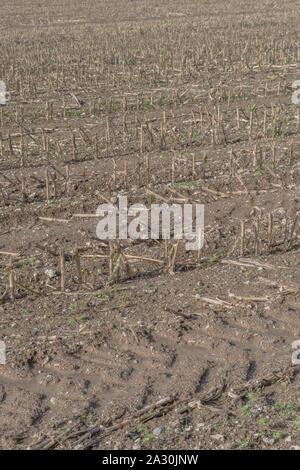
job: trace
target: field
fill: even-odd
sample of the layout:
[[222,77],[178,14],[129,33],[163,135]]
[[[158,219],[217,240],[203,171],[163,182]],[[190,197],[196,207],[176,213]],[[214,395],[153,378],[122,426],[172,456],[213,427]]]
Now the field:
[[[300,199],[300,106],[292,102],[293,82],[300,79],[299,0],[187,0],[183,1],[67,0],[2,0],[0,24],[1,41],[0,78],[7,88],[7,102],[0,106],[0,340],[6,344],[6,364],[0,365],[0,449],[300,449],[300,365],[292,364],[292,343],[300,338],[300,240],[299,221]],[[100,240],[96,234],[96,207],[106,202],[117,205],[119,195],[128,196],[128,203],[205,204],[205,241],[202,250],[186,252],[184,240]]]

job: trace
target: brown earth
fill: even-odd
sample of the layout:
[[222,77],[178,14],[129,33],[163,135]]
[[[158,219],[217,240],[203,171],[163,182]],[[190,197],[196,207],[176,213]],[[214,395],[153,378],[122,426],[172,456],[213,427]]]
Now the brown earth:
[[[6,343],[6,364],[0,366],[0,447],[4,449],[50,448],[145,449],[299,449],[299,366],[292,365],[292,342],[300,339],[299,130],[299,107],[291,102],[293,81],[299,78],[299,2],[295,1],[143,1],[58,1],[2,1],[0,21],[1,39],[0,77],[6,84],[9,97],[0,117],[0,339]],[[205,204],[205,243],[201,253],[186,251],[183,240],[179,244],[173,272],[168,268],[165,253],[167,246],[163,240],[123,241],[120,248],[128,262],[110,283],[109,245],[96,237],[96,208],[107,199],[115,203],[118,195],[128,195],[128,203],[195,202]],[[65,287],[61,289],[60,249],[65,263]],[[81,284],[73,250],[79,249],[82,279]],[[241,253],[241,222],[245,223],[244,247]]]

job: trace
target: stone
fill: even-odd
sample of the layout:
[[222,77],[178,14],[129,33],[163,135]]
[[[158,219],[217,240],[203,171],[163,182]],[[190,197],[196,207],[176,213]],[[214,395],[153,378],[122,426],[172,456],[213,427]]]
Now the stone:
[[220,434],[215,434],[211,435],[211,438],[217,440],[224,442],[225,440],[224,436]]

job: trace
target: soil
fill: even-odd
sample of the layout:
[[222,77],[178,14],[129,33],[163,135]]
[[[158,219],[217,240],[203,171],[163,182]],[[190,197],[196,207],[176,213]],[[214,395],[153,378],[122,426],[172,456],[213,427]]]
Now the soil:
[[[299,78],[299,45],[296,40],[299,23],[299,5],[294,1],[188,1],[106,2],[61,0],[57,2],[3,0],[0,22],[2,49],[0,79],[6,82],[9,98],[2,108],[0,162],[0,338],[6,345],[6,365],[0,365],[0,449],[300,449],[299,406],[300,379],[299,366],[292,363],[292,342],[300,339],[299,130],[299,107],[291,102],[293,80]],[[96,207],[108,200],[116,203],[119,195],[127,195],[129,203],[200,203],[205,205],[205,244],[200,253],[186,251],[184,241],[179,243],[173,271],[168,269],[164,240],[122,240],[120,248],[129,263],[110,281],[110,244],[96,237]],[[79,249],[82,283],[75,263],[74,248]],[[61,259],[65,262],[65,284],[62,290]],[[244,245],[241,252],[241,222],[245,223]],[[215,138],[212,115],[216,121]]]

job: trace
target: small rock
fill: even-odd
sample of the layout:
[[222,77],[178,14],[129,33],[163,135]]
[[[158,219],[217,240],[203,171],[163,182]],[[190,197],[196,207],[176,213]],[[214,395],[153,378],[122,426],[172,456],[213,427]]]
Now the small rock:
[[229,443],[228,443],[221,447],[225,450],[230,450],[235,448],[235,444],[231,442]]
[[55,277],[56,276],[56,272],[55,270],[51,268],[47,268],[46,270],[45,268],[45,273],[47,277],[51,279]]
[[265,437],[262,437],[263,442],[268,445],[273,445],[275,441],[275,439],[267,436],[263,436]]
[[141,448],[139,444],[134,444],[132,448],[134,450],[140,450],[140,448]]
[[211,438],[217,440],[224,442],[225,440],[224,436],[220,434],[215,434],[211,435]]
[[0,403],[4,401],[6,396],[6,394],[5,387],[2,385],[0,385]]
[[162,427],[158,427],[153,430],[153,434],[158,437],[160,435],[164,432],[164,428]]
[[291,446],[291,449],[294,450],[300,450],[300,446],[296,445],[295,446]]
[[196,425],[196,429],[194,430],[199,431],[201,428],[202,430],[205,426],[205,424],[204,423],[200,423]]

